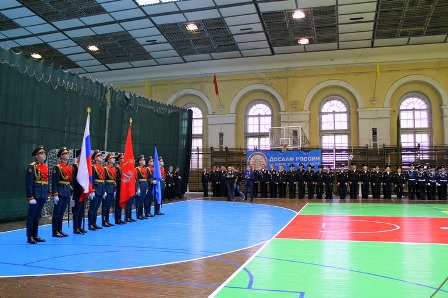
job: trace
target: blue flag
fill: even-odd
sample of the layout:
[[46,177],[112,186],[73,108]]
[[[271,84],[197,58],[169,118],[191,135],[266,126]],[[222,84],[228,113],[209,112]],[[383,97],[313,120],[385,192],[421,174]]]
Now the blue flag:
[[154,152],[154,158],[153,156],[154,164],[154,172],[153,177],[156,181],[156,185],[155,183],[153,190],[154,192],[154,196],[158,203],[161,204],[162,198],[162,194],[161,185],[162,177],[159,162],[157,148],[155,145]]

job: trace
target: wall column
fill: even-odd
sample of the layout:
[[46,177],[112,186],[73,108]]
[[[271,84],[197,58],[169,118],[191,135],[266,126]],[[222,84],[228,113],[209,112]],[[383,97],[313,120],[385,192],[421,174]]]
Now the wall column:
[[443,145],[444,145],[448,144],[448,106],[445,106],[445,105],[441,107],[442,109],[443,127],[444,131],[443,134],[444,138],[443,142],[444,141]]
[[[383,144],[387,145],[391,145],[390,132],[391,121],[390,116],[390,108],[370,108],[366,109],[358,109],[359,121],[359,146],[363,146],[367,145],[372,148],[372,128],[377,128],[377,141],[378,147],[382,146]],[[396,123],[396,119],[395,119],[393,123]]]
[[236,131],[236,114],[227,114],[225,115],[207,115],[208,123],[208,147],[219,148],[219,133],[222,132],[224,133],[224,138],[223,147],[235,148],[236,140],[235,141]]

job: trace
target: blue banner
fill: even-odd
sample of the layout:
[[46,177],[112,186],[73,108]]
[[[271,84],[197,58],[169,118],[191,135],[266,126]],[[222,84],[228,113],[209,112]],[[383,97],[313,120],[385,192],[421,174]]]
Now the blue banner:
[[309,163],[313,168],[316,172],[318,170],[318,166],[322,164],[321,150],[312,150],[306,151],[302,150],[288,151],[283,152],[279,151],[248,151],[246,156],[247,164],[252,166],[256,169],[260,169],[263,163],[268,170],[272,163],[278,171],[280,165],[283,165],[287,171],[292,163],[294,165],[294,169],[298,169],[300,163],[304,165],[305,169],[306,169]]

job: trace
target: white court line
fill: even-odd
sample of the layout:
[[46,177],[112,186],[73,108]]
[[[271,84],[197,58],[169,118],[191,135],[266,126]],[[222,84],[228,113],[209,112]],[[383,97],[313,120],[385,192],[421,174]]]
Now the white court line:
[[448,230],[448,227],[439,227],[444,230]]
[[326,224],[327,223],[322,223],[322,230],[325,228]]
[[322,231],[320,232],[329,233],[341,233],[345,234],[358,233],[362,234],[363,233],[367,233],[365,234],[372,233],[382,233],[394,231],[400,229],[400,226],[397,225],[392,223],[378,221],[366,220],[347,220],[348,222],[351,221],[358,221],[375,223],[379,223],[388,225],[392,225],[390,226],[394,227],[388,230],[382,230],[367,232],[369,231],[363,232],[359,232],[343,230],[344,231],[330,230]]

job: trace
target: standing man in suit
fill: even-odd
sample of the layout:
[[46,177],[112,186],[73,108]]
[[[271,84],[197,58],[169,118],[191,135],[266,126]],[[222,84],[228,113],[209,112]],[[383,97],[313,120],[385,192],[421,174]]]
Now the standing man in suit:
[[28,212],[26,226],[27,242],[31,244],[35,244],[38,242],[45,242],[46,240],[38,236],[38,232],[39,220],[46,200],[50,198],[50,193],[48,185],[48,179],[49,173],[47,164],[45,164],[46,154],[43,146],[39,146],[33,150],[32,155],[36,160],[27,167],[26,174],[26,193],[28,201]]
[[203,173],[201,175],[201,179],[203,190],[203,192],[204,198],[208,197],[208,188],[209,178],[209,174],[206,168],[204,166],[203,171]]
[[248,165],[244,175],[245,181],[245,197],[244,201],[248,200],[247,199],[247,194],[249,191],[250,203],[253,203],[253,189],[255,178],[255,173],[251,166]]

